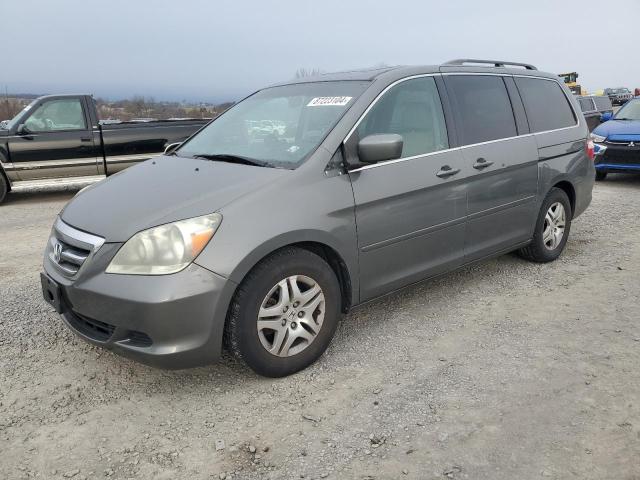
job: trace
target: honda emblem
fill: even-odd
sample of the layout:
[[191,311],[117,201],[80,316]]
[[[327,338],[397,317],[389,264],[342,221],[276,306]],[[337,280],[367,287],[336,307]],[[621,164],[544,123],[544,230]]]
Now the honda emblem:
[[55,262],[60,264],[62,252],[62,246],[60,243],[56,242],[54,245],[53,250],[53,254]]

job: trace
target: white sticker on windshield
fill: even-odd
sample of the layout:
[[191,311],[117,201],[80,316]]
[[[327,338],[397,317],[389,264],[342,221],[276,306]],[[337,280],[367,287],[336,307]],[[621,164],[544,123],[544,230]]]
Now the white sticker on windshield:
[[331,97],[314,97],[311,101],[306,105],[310,107],[317,106],[344,106],[353,98],[348,96],[335,96]]

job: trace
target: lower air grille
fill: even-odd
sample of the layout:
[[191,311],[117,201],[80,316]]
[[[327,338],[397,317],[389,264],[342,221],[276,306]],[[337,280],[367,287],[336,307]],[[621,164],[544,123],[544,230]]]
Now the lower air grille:
[[625,164],[640,164],[640,145],[635,147],[623,146],[617,146],[609,144],[603,156],[602,163]]
[[130,331],[127,341],[129,345],[140,347],[150,347],[153,343],[150,337],[143,332],[135,331]]
[[75,312],[72,312],[66,317],[72,327],[85,336],[97,341],[105,342],[111,338],[115,330],[115,326],[96,320],[86,317]]

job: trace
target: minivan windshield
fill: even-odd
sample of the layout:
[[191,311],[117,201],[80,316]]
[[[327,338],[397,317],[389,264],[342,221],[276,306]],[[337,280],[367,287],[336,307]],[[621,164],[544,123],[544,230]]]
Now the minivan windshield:
[[175,152],[179,156],[224,161],[235,161],[239,163],[293,169],[302,164],[319,145],[341,117],[370,83],[359,81],[327,81],[286,85],[264,89],[247,98],[224,113],[183,145]]
[[614,117],[614,119],[619,120],[640,120],[640,100],[633,100],[627,102],[624,106],[620,108]]

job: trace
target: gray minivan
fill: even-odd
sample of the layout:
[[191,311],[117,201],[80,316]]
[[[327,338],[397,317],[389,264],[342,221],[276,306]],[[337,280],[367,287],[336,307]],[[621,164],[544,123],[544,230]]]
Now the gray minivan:
[[567,241],[572,221],[589,206],[594,179],[593,150],[579,105],[556,75],[543,73],[530,65],[498,61],[456,60],[439,66],[387,68],[323,75],[265,88],[249,96],[163,156],[128,169],[82,191],[59,213],[44,255],[43,294],[72,330],[84,339],[150,365],[168,368],[182,368],[210,363],[218,358],[224,345],[259,374],[276,377],[291,374],[313,363],[327,348],[343,311],[408,285],[493,256],[517,250],[526,259],[546,263],[559,257]]

